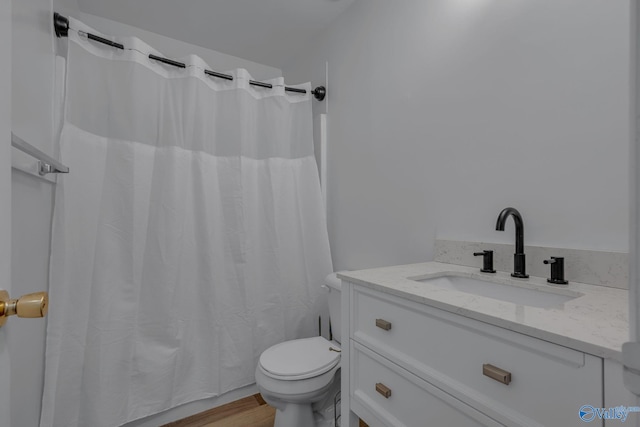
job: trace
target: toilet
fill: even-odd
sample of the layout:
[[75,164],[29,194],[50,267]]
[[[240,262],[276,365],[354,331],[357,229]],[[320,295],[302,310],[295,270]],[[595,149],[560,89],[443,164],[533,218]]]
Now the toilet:
[[333,272],[325,280],[328,291],[328,302],[334,340],[330,341],[320,336],[283,342],[270,347],[261,354],[255,375],[257,387],[265,401],[277,410],[274,427],[318,427],[333,426],[333,419],[326,420],[319,411],[325,409],[329,404],[333,405],[333,398],[340,389],[340,292],[341,282]]

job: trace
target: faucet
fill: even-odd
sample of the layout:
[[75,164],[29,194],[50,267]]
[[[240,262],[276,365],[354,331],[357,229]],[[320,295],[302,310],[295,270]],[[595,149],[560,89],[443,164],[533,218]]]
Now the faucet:
[[523,234],[523,222],[521,214],[515,208],[507,207],[501,211],[497,219],[496,226],[496,230],[500,231],[504,231],[505,223],[509,216],[513,217],[515,224],[515,243],[514,266],[514,271],[511,275],[512,277],[521,278],[527,278],[530,276],[526,274],[526,264],[524,251]]

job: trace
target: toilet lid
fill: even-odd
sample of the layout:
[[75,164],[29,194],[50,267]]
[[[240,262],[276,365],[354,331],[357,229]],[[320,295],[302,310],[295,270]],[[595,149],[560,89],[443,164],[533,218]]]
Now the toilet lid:
[[314,338],[299,339],[285,342],[275,345],[264,351],[260,357],[260,364],[265,371],[281,379],[302,379],[311,378],[322,374],[328,371],[337,365],[340,359],[340,353],[335,351],[331,351],[330,348],[340,350],[338,345],[329,341],[322,337],[312,337]]

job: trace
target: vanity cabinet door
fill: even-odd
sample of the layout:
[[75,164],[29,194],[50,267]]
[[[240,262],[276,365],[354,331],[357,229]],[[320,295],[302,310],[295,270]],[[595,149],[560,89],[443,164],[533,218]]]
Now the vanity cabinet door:
[[502,425],[416,376],[381,357],[367,348],[352,341],[351,354],[351,364],[352,404],[361,405],[364,409],[360,415],[372,427],[384,426],[395,427],[443,427],[447,426],[464,427],[498,427]]
[[[639,406],[635,395],[628,390],[624,385],[623,374],[623,365],[613,360],[604,360],[604,408],[609,408],[622,406],[631,407]],[[634,422],[638,422],[638,418],[640,418],[640,413],[629,413],[626,422],[627,425],[633,425]],[[621,420],[615,419],[605,420],[605,427],[612,427],[622,425]]]

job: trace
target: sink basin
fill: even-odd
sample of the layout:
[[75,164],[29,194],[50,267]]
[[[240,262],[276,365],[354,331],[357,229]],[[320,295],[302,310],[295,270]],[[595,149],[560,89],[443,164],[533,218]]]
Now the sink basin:
[[417,281],[426,283],[444,289],[448,289],[466,293],[490,298],[522,305],[544,308],[549,308],[561,305],[583,295],[577,292],[564,289],[543,289],[542,285],[516,284],[505,284],[485,281],[467,277],[449,275],[435,278],[423,279],[412,279]]

